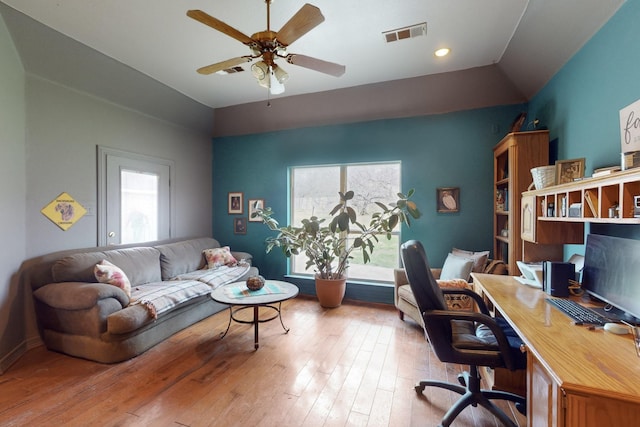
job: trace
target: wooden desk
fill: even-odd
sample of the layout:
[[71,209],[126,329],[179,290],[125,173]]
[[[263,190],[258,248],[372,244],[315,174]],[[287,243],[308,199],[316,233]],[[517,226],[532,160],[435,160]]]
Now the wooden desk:
[[584,326],[577,326],[564,314],[545,301],[547,295],[540,290],[520,284],[511,277],[473,273],[475,287],[513,327],[526,344],[528,356],[527,379],[527,402],[528,426],[544,427],[551,426],[569,427],[634,426],[640,425],[640,360],[635,351],[632,335],[614,335],[601,329],[591,330]]

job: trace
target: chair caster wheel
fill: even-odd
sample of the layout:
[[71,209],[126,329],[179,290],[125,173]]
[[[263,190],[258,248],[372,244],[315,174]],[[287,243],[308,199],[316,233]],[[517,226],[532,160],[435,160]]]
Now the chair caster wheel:
[[414,388],[417,394],[422,394],[425,388],[425,386],[417,385]]
[[522,403],[518,402],[515,405],[516,409],[523,415],[526,416],[526,403]]

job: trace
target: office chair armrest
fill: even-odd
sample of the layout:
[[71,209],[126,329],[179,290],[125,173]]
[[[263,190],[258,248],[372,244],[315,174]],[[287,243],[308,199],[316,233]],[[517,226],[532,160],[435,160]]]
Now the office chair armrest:
[[502,326],[491,316],[475,312],[453,311],[433,310],[424,313],[424,317],[425,325],[428,325],[432,322],[440,322],[444,321],[449,322],[456,320],[474,322],[476,325],[481,324],[487,326],[493,334],[497,342],[498,350],[501,354],[506,368],[511,369],[515,369],[516,364],[515,359],[511,351],[512,348]]
[[451,294],[459,294],[466,295],[472,298],[475,302],[479,309],[482,314],[489,316],[490,314],[485,302],[480,295],[470,289],[458,288],[441,288],[444,295]]

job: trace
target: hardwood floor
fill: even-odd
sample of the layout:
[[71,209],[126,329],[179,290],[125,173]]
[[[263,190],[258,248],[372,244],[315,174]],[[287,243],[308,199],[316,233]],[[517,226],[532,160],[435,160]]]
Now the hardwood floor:
[[[260,348],[254,352],[252,326],[233,323],[227,336],[220,341],[219,336],[226,327],[229,314],[226,310],[182,331],[134,359],[113,365],[104,365],[51,352],[42,347],[31,350],[0,378],[0,425],[7,426],[390,426],[436,426],[445,411],[459,396],[451,392],[427,388],[421,397],[412,389],[416,381],[428,377],[455,381],[461,367],[440,363],[430,350],[421,330],[409,320],[401,322],[392,306],[346,302],[337,309],[322,309],[315,300],[301,296],[283,304],[283,319],[290,332],[286,335],[277,320],[260,325]],[[500,425],[493,416],[482,408],[467,408],[452,425],[482,427]],[[527,421],[508,404],[501,405],[524,426]]]

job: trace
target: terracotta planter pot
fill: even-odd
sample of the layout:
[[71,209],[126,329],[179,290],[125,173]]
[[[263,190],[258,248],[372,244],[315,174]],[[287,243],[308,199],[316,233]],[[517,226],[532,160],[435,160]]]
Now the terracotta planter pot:
[[346,278],[338,279],[323,279],[316,276],[315,280],[316,294],[321,306],[327,308],[334,308],[340,306],[345,294],[346,286]]

